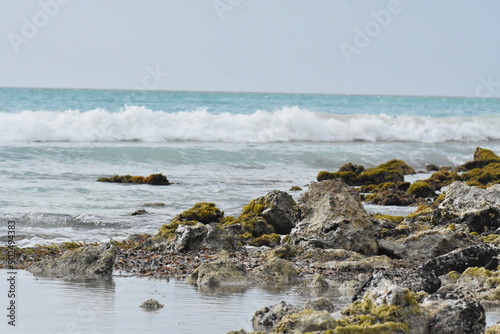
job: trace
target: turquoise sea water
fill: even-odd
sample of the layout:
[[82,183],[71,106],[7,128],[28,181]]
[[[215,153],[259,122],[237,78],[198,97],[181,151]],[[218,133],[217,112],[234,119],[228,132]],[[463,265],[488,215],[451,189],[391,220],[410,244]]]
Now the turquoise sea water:
[[[275,189],[286,190],[295,185],[303,186],[314,180],[319,170],[334,170],[349,161],[371,167],[394,158],[403,159],[420,171],[429,163],[454,166],[471,159],[476,146],[481,146],[500,152],[500,100],[496,99],[276,94],[70,90],[1,88],[0,93],[0,221],[4,227],[9,219],[16,220],[19,246],[73,240],[98,241],[123,238],[132,233],[153,233],[173,216],[200,201],[214,201],[227,215],[237,214],[248,201]],[[163,172],[173,182],[172,186],[160,187],[98,183],[96,178],[118,174],[146,175]],[[130,213],[142,208],[148,211],[147,215],[131,217]],[[161,202],[166,205],[158,208],[145,207],[144,203]],[[7,238],[0,232],[0,244],[4,244]],[[371,206],[370,210],[393,210]]]

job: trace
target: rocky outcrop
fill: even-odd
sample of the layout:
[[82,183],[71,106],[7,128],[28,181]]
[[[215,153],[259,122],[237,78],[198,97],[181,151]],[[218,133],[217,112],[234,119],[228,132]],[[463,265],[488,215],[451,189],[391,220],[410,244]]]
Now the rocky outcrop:
[[449,229],[440,229],[429,230],[415,233],[406,238],[395,241],[380,239],[378,241],[380,252],[397,258],[414,259],[430,259],[447,253],[458,248],[470,246],[474,244],[473,238],[467,234],[456,232]]
[[296,224],[299,215],[296,203],[292,196],[285,192],[277,190],[275,190],[263,196],[253,200],[250,204],[254,210],[258,207],[258,215],[262,216],[266,221],[269,224],[273,227],[276,233],[281,234],[288,234]]
[[284,301],[282,301],[274,305],[268,307],[264,307],[256,311],[253,316],[252,321],[253,328],[256,330],[268,330],[275,326],[283,317],[287,315],[298,311],[298,308],[297,308],[291,304]]
[[218,260],[211,262],[202,264],[189,275],[187,279],[188,282],[201,288],[215,288],[223,286],[228,286],[235,285],[244,286],[250,284],[250,279],[246,271],[243,267],[237,265],[228,260]]
[[425,298],[421,304],[422,308],[427,312],[429,319],[428,334],[443,334],[464,333],[479,334],[484,333],[486,324],[485,319],[485,310],[474,295],[467,290],[453,286],[444,286],[435,293]]
[[303,219],[297,225],[290,234],[290,243],[319,248],[338,248],[350,250],[369,255],[376,254],[378,249],[375,237],[375,228],[369,216],[363,207],[357,194],[350,189],[342,180],[329,180],[317,183],[312,182],[309,188],[299,199],[299,207]]
[[369,292],[393,285],[408,289],[413,292],[418,292],[423,291],[428,293],[432,293],[438,290],[441,285],[441,281],[434,273],[422,271],[407,272],[396,270],[384,270],[373,273],[370,278],[354,293],[353,301],[361,299]]
[[446,190],[446,194],[445,198],[438,208],[442,217],[460,217],[466,214],[489,209],[492,208],[500,209],[500,185],[495,185],[487,189],[483,189],[472,186],[467,186],[465,183],[456,181],[452,183]]
[[428,272],[432,272],[436,275],[440,276],[448,273],[451,271],[462,272],[471,267],[487,267],[485,268],[496,267],[498,265],[498,261],[497,257],[500,253],[500,248],[491,245],[479,244],[456,250],[429,260],[421,266],[421,270]]
[[162,185],[169,185],[173,184],[167,179],[167,177],[160,173],[161,174],[152,174],[146,177],[141,176],[121,175],[115,175],[109,178],[105,177],[102,177],[97,180],[98,182],[121,183],[139,184]]
[[71,250],[66,251],[62,256],[54,259],[45,259],[35,263],[27,269],[36,276],[61,277],[76,278],[109,279],[112,277],[113,267],[116,255],[116,248],[109,244],[102,244],[97,246],[86,246]]
[[388,206],[409,206],[416,203],[417,199],[412,195],[407,193],[407,192],[395,189],[387,189],[378,192],[375,196],[368,201],[368,203],[372,204]]
[[238,243],[235,235],[214,225],[205,225],[201,223],[194,225],[187,225],[179,224],[176,229],[174,238],[169,239],[164,242],[164,246],[167,251],[175,252],[188,251],[195,251],[205,248],[207,249],[218,250],[237,251],[242,249],[241,245]]

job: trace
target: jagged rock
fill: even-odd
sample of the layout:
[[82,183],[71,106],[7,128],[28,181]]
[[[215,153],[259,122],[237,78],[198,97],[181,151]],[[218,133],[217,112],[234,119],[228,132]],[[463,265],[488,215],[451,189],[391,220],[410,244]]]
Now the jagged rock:
[[250,280],[247,273],[244,268],[235,264],[228,260],[219,260],[202,264],[189,275],[187,279],[188,283],[204,288],[214,288],[222,286],[240,285],[245,285],[249,284]]
[[496,208],[491,207],[486,209],[468,213],[463,214],[462,216],[454,220],[451,220],[450,223],[461,224],[465,224],[468,228],[470,232],[485,233],[491,232],[500,229],[500,210]]
[[334,311],[335,307],[334,307],[333,303],[326,298],[322,297],[321,297],[306,302],[303,307],[303,309],[311,309],[317,311],[326,311],[330,313]]
[[167,250],[175,252],[197,250],[200,248],[203,241],[207,235],[208,229],[204,224],[200,223],[193,226],[183,225],[179,225],[175,231],[175,238],[168,243]]
[[456,181],[449,185],[446,191],[445,198],[438,208],[442,217],[460,217],[466,214],[489,209],[491,208],[500,209],[500,185],[494,185],[487,189],[483,189],[473,186],[468,186],[463,182]]
[[425,309],[430,316],[430,320],[428,330],[428,334],[441,334],[464,333],[479,334],[484,332],[486,324],[485,317],[485,311],[483,307],[475,297],[467,290],[450,285],[444,286],[435,293],[425,298],[420,306]]
[[258,281],[265,282],[266,284],[281,285],[293,284],[297,282],[299,273],[295,267],[293,266],[291,262],[283,259],[275,258],[271,258],[270,260],[254,269],[254,275]]
[[31,265],[27,270],[36,275],[40,276],[59,277],[64,277],[77,278],[82,277],[95,279],[100,278],[110,279],[112,277],[113,267],[117,251],[115,247],[109,244],[102,244],[95,246],[86,246],[71,250],[66,251],[63,255],[55,259],[45,259]]
[[285,192],[277,190],[275,190],[262,197],[255,199],[255,204],[263,206],[260,214],[266,221],[269,224],[274,227],[276,233],[281,234],[289,234],[291,230],[295,225],[298,220],[298,211],[296,203],[292,196]]
[[354,293],[353,301],[363,298],[368,292],[385,287],[396,285],[402,288],[406,288],[413,292],[418,292],[423,291],[428,293],[432,293],[438,290],[441,286],[441,282],[437,276],[431,272],[420,271],[410,272],[406,272],[395,270],[384,270],[373,273],[369,279]]
[[145,301],[140,305],[140,307],[152,310],[153,310],[165,307],[164,306],[164,305],[158,302],[158,301],[154,299],[150,299]]
[[473,292],[483,305],[491,305],[498,306],[500,303],[500,272],[496,270],[491,271],[484,268],[473,267],[469,267],[462,273],[455,283],[456,286],[465,288]]
[[360,202],[359,195],[353,191],[342,180],[327,180],[318,183],[313,182],[305,193],[299,198],[299,208],[303,218],[290,233],[290,242],[294,244],[302,244],[308,246],[322,248],[340,248],[350,250],[369,255],[376,254],[378,249],[375,234],[374,224]]
[[462,272],[470,267],[484,267],[489,268],[489,265],[493,265],[495,269],[498,264],[497,256],[500,254],[500,248],[490,245],[481,244],[477,245],[473,245],[465,248],[455,250],[448,253],[429,260],[421,266],[421,270],[428,272],[432,272],[436,275],[440,276],[448,273],[452,271]]
[[473,157],[475,159],[472,161],[470,161],[464,164],[463,167],[468,170],[474,169],[477,168],[482,168],[486,166],[491,163],[499,163],[500,161],[500,157],[498,156],[492,151],[488,149],[484,149],[479,147],[477,147]]
[[449,229],[434,229],[415,233],[404,239],[396,241],[385,240],[383,239],[378,240],[379,248],[380,252],[397,258],[416,259],[430,259],[447,253],[455,249],[472,245],[475,243],[473,239],[470,235],[453,231]]
[[287,315],[298,311],[298,308],[297,308],[291,304],[284,301],[282,301],[274,305],[268,307],[264,307],[260,309],[255,312],[252,318],[252,325],[255,330],[266,330],[270,329],[276,325],[283,317]]

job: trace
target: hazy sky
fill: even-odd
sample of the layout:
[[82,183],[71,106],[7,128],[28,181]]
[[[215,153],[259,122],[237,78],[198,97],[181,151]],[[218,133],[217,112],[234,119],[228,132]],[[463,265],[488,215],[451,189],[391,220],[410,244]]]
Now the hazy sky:
[[298,92],[347,94],[437,95],[500,97],[500,0],[350,0],[60,0],[0,0],[0,86],[86,88],[235,91]]

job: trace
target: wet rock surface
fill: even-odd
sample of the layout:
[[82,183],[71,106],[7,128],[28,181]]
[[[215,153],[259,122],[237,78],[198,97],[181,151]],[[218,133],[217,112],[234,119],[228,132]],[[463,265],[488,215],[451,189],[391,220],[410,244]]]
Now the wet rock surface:
[[28,267],[28,271],[38,276],[78,278],[94,278],[111,279],[113,272],[113,267],[117,251],[116,248],[109,244],[104,244],[96,246],[87,246],[72,250],[66,251],[63,255],[58,258],[52,259],[45,259],[35,263]]

